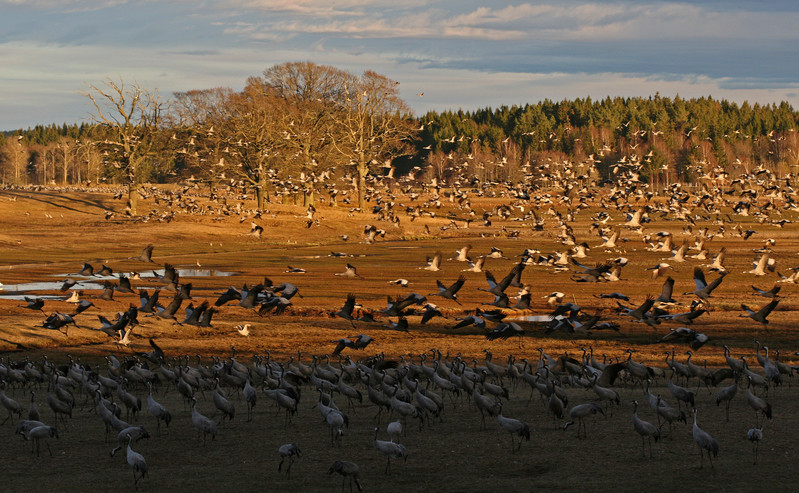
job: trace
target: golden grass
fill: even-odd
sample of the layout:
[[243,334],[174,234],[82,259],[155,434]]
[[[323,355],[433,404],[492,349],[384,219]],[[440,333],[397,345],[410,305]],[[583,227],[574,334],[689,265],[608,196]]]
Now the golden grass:
[[[263,238],[248,236],[250,219],[240,222],[239,216],[199,216],[178,213],[174,222],[135,223],[128,219],[103,220],[103,210],[122,209],[122,201],[113,201],[108,194],[60,194],[52,192],[4,191],[0,195],[4,211],[4,232],[0,242],[0,281],[7,285],[31,281],[61,280],[53,275],[76,272],[85,260],[98,267],[104,262],[119,272],[156,268],[133,260],[147,243],[155,244],[154,259],[160,263],[237,271],[237,276],[184,279],[193,283],[195,303],[213,299],[229,285],[256,284],[266,276],[276,282],[287,281],[299,285],[301,295],[286,315],[264,317],[228,304],[215,318],[214,329],[179,328],[144,317],[133,346],[146,345],[146,337],[154,336],[166,347],[188,347],[206,355],[235,343],[241,351],[254,353],[270,347],[280,355],[282,346],[320,355],[331,350],[325,341],[358,332],[379,333],[372,348],[393,355],[424,352],[433,346],[474,357],[489,347],[501,355],[516,351],[516,341],[487,343],[476,330],[460,329],[457,336],[446,330],[454,321],[437,319],[423,327],[411,316],[411,334],[401,335],[362,323],[354,330],[348,322],[326,316],[341,306],[348,291],[368,310],[383,309],[386,297],[415,292],[427,295],[436,291],[435,278],[450,284],[466,265],[446,260],[440,273],[420,270],[426,256],[440,250],[447,259],[456,249],[471,243],[473,256],[486,254],[492,245],[503,249],[510,259],[487,259],[485,268],[502,277],[525,248],[536,248],[545,253],[563,249],[552,228],[538,233],[515,221],[495,221],[491,227],[473,224],[471,228],[439,230],[450,222],[443,208],[436,218],[422,218],[412,222],[403,216],[400,229],[386,223],[387,237],[371,245],[361,243],[363,225],[375,222],[372,215],[351,213],[347,207],[318,207],[322,225],[306,228],[301,207],[272,204],[262,218],[254,220],[265,228]],[[620,282],[591,284],[571,282],[569,272],[556,274],[546,267],[527,267],[521,279],[533,286],[534,313],[547,313],[550,309],[541,297],[552,291],[562,291],[588,313],[595,311],[622,324],[621,332],[542,337],[540,326],[527,326],[526,351],[542,346],[550,353],[574,352],[591,343],[597,353],[619,358],[627,347],[636,347],[636,358],[651,362],[661,359],[663,345],[650,345],[675,325],[664,323],[656,331],[615,314],[616,301],[594,298],[595,294],[617,290],[631,296],[630,305],[638,305],[647,294],[658,294],[663,280],[651,280],[647,269],[669,254],[647,251],[637,235],[623,230],[624,244],[615,252],[589,251],[588,264],[622,255],[631,259]],[[747,241],[730,235],[707,242],[712,254],[727,246],[729,274],[712,298],[712,312],[698,320],[694,327],[712,337],[697,357],[714,367],[722,363],[720,346],[725,343],[741,354],[750,352],[755,337],[773,348],[783,348],[782,359],[788,359],[797,342],[792,320],[796,304],[792,298],[793,284],[783,284],[782,299],[767,328],[741,317],[740,302],[758,307],[768,300],[751,295],[751,284],[768,289],[777,280],[774,274],[760,278],[743,272],[751,268],[752,251],[768,236],[777,239],[774,256],[778,261],[778,270],[791,269],[799,242],[790,225],[782,229],[741,218],[744,228],[751,227],[759,232]],[[101,353],[114,347],[104,334],[85,329],[71,329],[69,337],[35,328],[44,316],[18,307],[21,302],[0,300],[3,324],[0,337],[33,348]],[[486,286],[483,274],[466,272],[467,282],[459,294],[462,306],[435,296],[428,297],[452,317],[461,315],[492,298],[476,288]],[[679,294],[693,290],[692,271],[698,260],[675,265],[675,296],[685,309],[691,298]],[[113,302],[94,301],[106,317],[139,300],[137,296],[117,293]],[[672,231],[676,244],[693,237],[683,233],[681,221],[654,221],[647,231]],[[582,211],[573,226],[577,237],[595,247],[601,242],[587,233],[592,211]],[[333,274],[343,271],[345,263],[354,263],[363,279],[344,279]],[[253,324],[253,336],[244,340],[231,328],[242,321]],[[97,327],[94,309],[78,317],[80,326]],[[68,311],[70,304],[50,300],[45,311]],[[386,283],[400,276],[412,282],[406,290]],[[287,265],[301,266],[309,271],[301,275],[284,273]],[[520,238],[506,238],[499,228],[522,231]],[[133,285],[151,290],[160,284],[136,280]],[[489,200],[473,204],[478,211],[491,208]],[[167,210],[146,200],[142,209]],[[353,255],[346,258],[329,257],[332,251]],[[622,222],[621,214],[614,212],[612,222]],[[342,233],[351,237],[346,243],[339,238]],[[429,236],[424,233],[425,224],[433,231]],[[708,281],[716,276],[708,271]]]
[[[122,356],[149,349],[147,338],[155,338],[168,355],[228,355],[233,345],[241,352],[240,360],[268,351],[280,361],[301,351],[306,359],[332,351],[331,340],[364,332],[376,338],[368,350],[353,357],[383,352],[390,358],[417,355],[438,347],[443,353],[482,361],[484,349],[491,349],[497,362],[509,354],[536,359],[538,346],[553,355],[580,355],[580,348],[592,345],[596,354],[625,359],[625,349],[634,348],[636,360],[663,366],[664,351],[674,348],[682,361],[687,346],[653,344],[674,325],[662,324],[656,331],[615,314],[615,302],[592,296],[615,290],[629,295],[634,306],[661,289],[662,279],[652,280],[646,270],[668,254],[648,252],[638,236],[624,230],[622,248],[611,253],[592,249],[586,264],[622,255],[631,259],[619,283],[575,284],[566,273],[555,274],[543,267],[527,267],[521,279],[533,286],[534,314],[548,313],[542,296],[556,290],[567,293],[567,299],[621,324],[620,332],[543,336],[541,325],[528,325],[523,349],[516,340],[488,342],[477,329],[448,330],[456,318],[492,298],[476,288],[486,286],[483,274],[466,272],[467,281],[459,296],[463,306],[429,295],[450,317],[421,327],[413,316],[408,334],[330,317],[350,291],[367,310],[383,309],[387,295],[434,292],[436,278],[448,285],[466,265],[445,261],[441,273],[417,269],[438,249],[450,258],[456,249],[471,243],[473,256],[487,254],[491,245],[502,248],[511,259],[487,259],[486,268],[501,277],[526,247],[546,253],[561,249],[550,217],[546,231],[535,232],[521,222],[496,220],[489,229],[475,221],[470,228],[440,230],[450,223],[446,213],[453,211],[462,225],[462,213],[448,204],[433,218],[410,219],[401,215],[401,228],[377,222],[388,234],[371,246],[361,243],[363,225],[374,223],[373,215],[350,212],[347,207],[317,206],[320,226],[305,228],[303,207],[273,204],[257,223],[265,228],[262,239],[247,235],[250,221],[231,216],[177,214],[172,222],[137,223],[120,216],[124,204],[109,195],[0,190],[0,282],[5,284],[60,279],[52,275],[78,271],[83,262],[106,263],[120,273],[154,268],[131,259],[152,242],[155,262],[238,271],[235,277],[192,278],[194,302],[211,301],[229,285],[256,284],[265,278],[296,283],[302,295],[284,315],[263,317],[231,304],[222,307],[211,328],[182,327],[142,315],[130,348],[119,347],[96,329],[98,313],[110,316],[138,300],[138,296],[116,293],[114,301],[93,300],[98,307],[78,316],[79,328],[69,328],[69,336],[37,327],[45,316],[19,307],[22,302],[0,299],[0,347],[11,360],[47,356],[61,364],[68,354],[97,365],[109,351]],[[174,392],[161,397],[177,414],[170,435],[135,444],[151,465],[151,478],[139,483],[142,490],[276,489],[286,491],[338,491],[340,480],[323,474],[334,459],[350,459],[361,465],[367,491],[409,490],[480,491],[551,489],[581,490],[702,489],[750,490],[755,486],[787,491],[797,479],[792,469],[795,396],[787,387],[774,394],[776,420],[768,423],[759,466],[753,468],[745,433],[755,420],[742,398],[734,404],[732,424],[722,424],[723,414],[707,391],[699,391],[700,424],[722,444],[715,470],[697,470],[697,451],[690,437],[690,426],[681,425],[655,449],[655,460],[640,458],[640,440],[630,425],[631,399],[642,398],[640,391],[622,390],[623,407],[611,417],[590,420],[587,440],[576,440],[573,429],[563,432],[537,400],[525,407],[527,390],[519,386],[504,413],[531,422],[534,438],[516,454],[509,453],[509,438],[492,419],[481,432],[477,413],[464,402],[446,410],[443,424],[432,424],[429,431],[409,430],[406,443],[411,455],[407,462],[392,464],[393,478],[382,476],[384,461],[371,447],[373,408],[359,407],[340,449],[330,448],[328,430],[311,406],[314,398],[307,393],[294,424],[285,430],[261,393],[255,421],[244,423],[244,402],[237,402],[239,417],[206,447],[198,446],[188,416]],[[783,284],[782,299],[767,328],[741,317],[740,302],[759,307],[768,301],[751,295],[751,284],[768,289],[777,280],[774,274],[760,278],[748,274],[755,249],[768,237],[776,238],[775,255],[781,272],[793,268],[799,240],[791,224],[782,229],[745,218],[736,219],[759,233],[746,241],[732,235],[707,242],[712,255],[726,245],[730,273],[713,296],[712,311],[693,326],[712,338],[693,359],[714,368],[724,365],[721,346],[727,343],[735,355],[753,355],[755,338],[774,349],[781,348],[783,361],[790,361],[799,341],[794,326],[794,285]],[[0,450],[5,488],[9,490],[105,491],[132,488],[130,469],[121,457],[110,459],[99,420],[88,407],[79,411],[59,441],[52,443],[55,457],[36,458],[10,433]],[[277,446],[296,439],[304,453],[290,482],[276,474]],[[693,290],[692,268],[705,262],[675,264],[675,296],[685,308],[691,299],[679,293]],[[587,233],[592,209],[580,212],[573,226],[578,239],[594,247],[601,241]],[[684,237],[681,222],[656,220],[647,231],[670,230],[679,245]],[[364,279],[343,279],[334,275],[349,261]],[[570,389],[573,403],[591,401],[593,394]],[[68,303],[48,300],[44,311],[68,311]],[[499,201],[474,198],[473,206],[479,213]],[[234,324],[252,323],[251,337],[238,336]],[[386,281],[400,277],[411,280],[408,289],[393,287]],[[286,265],[302,266],[308,274],[285,274]],[[160,284],[135,280],[133,285],[151,290]],[[140,209],[167,210],[149,200]],[[521,231],[518,238],[508,238],[501,229]],[[103,218],[107,208],[119,212],[111,221]],[[331,250],[354,256],[346,258],[329,257]],[[651,411],[642,408],[641,417],[654,421]],[[623,221],[619,212],[612,212],[612,224]],[[212,404],[200,399],[200,409],[210,411]],[[10,394],[26,403],[25,391]],[[44,389],[36,395],[44,409]],[[155,430],[149,416],[142,421]],[[659,381],[657,391],[668,395]]]

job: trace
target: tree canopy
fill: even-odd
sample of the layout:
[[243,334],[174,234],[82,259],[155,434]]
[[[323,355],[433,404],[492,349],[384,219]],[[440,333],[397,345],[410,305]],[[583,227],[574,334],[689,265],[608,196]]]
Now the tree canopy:
[[798,171],[799,161],[798,113],[787,103],[761,105],[703,98],[662,97],[549,100],[518,106],[432,112],[415,117],[399,94],[399,83],[370,70],[358,75],[330,66],[301,61],[275,65],[248,79],[240,92],[226,87],[190,90],[163,101],[155,90],[108,79],[103,85],[92,86],[85,92],[94,111],[92,121],[78,125],[43,125],[7,133],[0,141],[0,179],[11,184],[104,181],[123,183],[134,191],[137,183],[178,181],[191,179],[252,188],[262,209],[266,200],[286,194],[347,193],[344,187],[358,194],[358,206],[364,207],[370,177],[410,175],[447,184],[455,169],[467,169],[482,180],[529,180],[531,165],[587,162],[607,179],[621,163],[636,163],[641,179],[654,183],[693,182],[712,169],[734,174],[765,166],[780,175]]

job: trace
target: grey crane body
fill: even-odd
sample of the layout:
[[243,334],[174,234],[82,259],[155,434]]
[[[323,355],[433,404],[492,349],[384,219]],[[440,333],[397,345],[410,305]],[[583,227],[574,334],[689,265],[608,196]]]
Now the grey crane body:
[[767,382],[777,385],[781,384],[781,373],[778,367],[769,358],[769,348],[766,346],[764,346],[765,354],[764,359],[762,364],[764,372]]
[[423,417],[423,413],[421,409],[408,402],[398,399],[396,393],[391,397],[390,404],[392,409],[394,410],[405,419],[408,417],[417,418],[420,420],[420,428]]
[[528,424],[514,418],[505,417],[502,413],[502,405],[500,401],[499,406],[499,411],[497,415],[497,419],[500,427],[511,435],[512,443],[512,449],[514,445],[514,436],[519,436],[519,443],[515,450],[520,449],[523,440],[530,441],[530,429]]
[[743,373],[747,380],[748,380],[749,386],[763,387],[767,392],[769,386],[767,380],[763,376],[756,373],[750,370],[746,361],[746,358],[742,356],[741,360],[743,364]]
[[45,426],[45,423],[40,421],[30,420],[20,420],[17,425],[15,433],[16,434],[22,435],[23,440],[27,439],[28,432],[34,428],[41,426]]
[[325,419],[330,428],[331,434],[331,445],[336,445],[337,441],[344,435],[343,427],[348,421],[345,415],[338,410],[331,408],[327,408],[327,411],[325,415]]
[[349,477],[350,483],[350,492],[352,492],[352,483],[354,482],[359,492],[363,490],[360,480],[360,471],[357,464],[347,461],[342,461],[336,460],[330,467],[327,474],[339,473],[342,477],[342,491],[344,491],[344,483]]
[[52,393],[48,392],[47,397],[47,402],[54,414],[57,422],[60,414],[62,421],[66,427],[66,417],[72,418],[72,406],[68,403],[60,400]]
[[748,405],[755,411],[756,415],[757,425],[758,427],[762,426],[761,419],[761,414],[764,419],[772,419],[772,408],[770,403],[768,403],[759,397],[753,394],[749,388],[746,389],[746,397]]
[[[41,425],[33,428],[28,431],[26,438],[28,441],[32,441],[32,454],[35,450],[36,455],[40,456],[40,441],[49,439],[50,438],[58,438],[58,430],[54,427],[45,425]],[[50,447],[49,442],[45,441],[46,446],[47,445],[50,456],[53,456]]]
[[[585,422],[585,418],[592,414],[601,413],[604,417],[604,412],[601,407],[594,403],[585,403],[573,406],[569,411],[570,421],[564,424],[563,428],[564,432],[569,426],[574,425],[575,419],[578,424],[578,437],[587,437],[587,430]],[[582,429],[582,436],[580,433]]]
[[284,463],[287,458],[289,462],[286,471],[287,479],[290,479],[290,473],[292,465],[294,461],[294,457],[301,457],[301,451],[296,443],[289,443],[283,445],[278,448],[278,453],[281,458],[280,462],[278,466],[278,471],[280,472]]
[[443,399],[440,405],[437,401],[430,397],[431,391],[427,390],[423,394],[420,388],[416,388],[418,389],[414,393],[414,397],[417,403],[420,407],[434,416],[440,417],[440,413],[443,406]]
[[753,464],[757,465],[758,461],[758,454],[759,444],[763,437],[763,433],[762,426],[758,428],[752,428],[747,431],[747,439],[752,443],[753,449],[753,454],[754,460]]
[[598,376],[597,374],[594,374],[591,385],[592,390],[595,392],[600,401],[607,401],[612,404],[620,405],[620,398],[619,394],[615,390],[601,386],[596,383]]
[[718,443],[711,435],[700,428],[697,423],[697,410],[694,408],[694,419],[692,433],[693,438],[700,451],[700,468],[703,468],[703,464],[704,452],[706,451],[712,467],[714,467],[713,464],[712,457],[717,457],[719,449]]
[[160,436],[160,423],[163,421],[168,428],[172,418],[171,413],[160,403],[153,398],[152,391],[152,385],[148,382],[149,391],[148,396],[148,411],[156,418],[158,433]]
[[212,394],[212,399],[216,408],[222,413],[222,421],[224,422],[225,418],[232,421],[235,416],[235,406],[222,394],[217,386],[214,390]]
[[117,391],[117,395],[122,402],[126,408],[126,416],[129,420],[131,414],[136,415],[141,409],[141,399],[134,395],[126,391],[123,386],[118,386]]
[[108,439],[108,435],[111,429],[115,429],[116,431],[120,431],[131,426],[130,424],[118,418],[114,412],[105,405],[99,391],[97,393],[97,413],[104,422],[106,429],[106,440]]
[[641,419],[638,417],[637,413],[638,401],[633,401],[634,406],[633,417],[633,426],[635,430],[642,438],[642,454],[646,457],[646,443],[649,442],[650,452],[650,459],[652,456],[652,449],[651,440],[658,441],[660,437],[660,429],[649,422]]
[[678,401],[678,405],[683,402],[692,407],[695,407],[695,397],[694,392],[691,391],[674,383],[673,378],[674,373],[673,372],[672,377],[668,383],[668,389],[672,394]]
[[498,410],[497,402],[493,399],[480,393],[475,389],[472,394],[472,398],[481,415],[481,429],[486,429],[485,420],[485,415],[494,416],[497,414]]
[[32,391],[30,391],[31,398],[30,400],[27,419],[31,420],[36,421],[40,420],[41,416],[35,403],[35,393]]
[[738,385],[736,380],[730,385],[723,388],[717,393],[716,397],[716,401],[717,407],[723,401],[725,404],[726,421],[729,422],[729,409],[732,399],[736,396],[738,389]]
[[662,417],[667,423],[668,421],[670,429],[674,421],[679,421],[686,422],[686,417],[684,412],[678,409],[672,407],[658,396],[656,398],[655,405],[653,408],[658,416],[659,424]]
[[246,403],[247,403],[247,408],[248,416],[247,421],[252,421],[252,412],[257,402],[257,390],[253,387],[249,378],[247,378],[242,392]]
[[206,438],[210,433],[212,440],[215,439],[217,429],[217,423],[197,411],[196,406],[196,398],[192,398],[192,407],[191,420],[193,425],[198,432],[198,437],[201,433],[204,445],[206,442]]
[[12,418],[12,414],[16,413],[18,417],[21,417],[22,411],[22,407],[20,403],[15,400],[11,398],[6,395],[4,389],[0,391],[0,403],[7,409],[8,413],[8,417],[0,424],[4,424],[8,419]]
[[297,412],[298,401],[293,397],[284,389],[268,389],[264,388],[264,393],[269,397],[276,401],[280,409],[285,410],[286,414],[285,421],[286,423],[290,422],[290,417]]
[[[130,444],[132,440],[132,436],[128,436],[128,441],[126,455],[127,463],[133,468],[134,481],[134,485],[137,485],[138,480],[148,476],[148,469],[147,464],[143,456],[139,453],[132,450]],[[137,473],[139,474],[137,478]]]
[[400,440],[399,439],[403,432],[403,426],[401,421],[397,420],[391,422],[387,424],[386,430],[390,437],[392,442],[393,441],[399,444]]
[[141,439],[148,439],[150,435],[143,426],[131,426],[121,430],[118,434],[118,446],[111,450],[110,455],[113,457],[115,453],[131,442],[135,442]]
[[386,467],[384,471],[386,475],[391,475],[390,466],[390,462],[391,458],[402,458],[403,460],[407,460],[408,453],[405,447],[401,444],[390,441],[378,440],[377,436],[380,429],[376,427],[375,430],[374,445],[375,449],[385,455],[387,459]]
[[349,406],[355,408],[351,400],[356,399],[360,404],[363,400],[361,392],[349,385],[345,383],[343,379],[339,377],[337,382],[336,387],[341,394],[347,397]]

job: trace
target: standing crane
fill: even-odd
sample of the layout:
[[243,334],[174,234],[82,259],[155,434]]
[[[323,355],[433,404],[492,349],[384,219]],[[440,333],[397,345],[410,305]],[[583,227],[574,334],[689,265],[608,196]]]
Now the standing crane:
[[713,464],[712,457],[717,457],[719,448],[718,443],[711,435],[700,428],[697,423],[697,411],[694,407],[693,413],[694,413],[693,431],[692,432],[693,438],[700,451],[700,468],[703,468],[703,464],[704,452],[706,451],[712,467],[714,467]]
[[638,417],[637,412],[638,402],[634,399],[633,423],[634,429],[642,437],[642,453],[645,457],[646,442],[649,442],[650,453],[649,456],[652,457],[652,445],[651,442],[653,437],[656,443],[660,437],[660,429],[649,422],[641,419]]
[[392,457],[397,458],[403,458],[403,460],[407,460],[407,450],[403,445],[390,441],[378,440],[377,435],[378,437],[379,428],[375,426],[374,448],[386,456],[387,462],[384,472],[386,475],[390,475],[390,460]]
[[[575,419],[578,424],[578,438],[582,436],[583,438],[587,437],[587,428],[584,420],[587,416],[598,413],[602,414],[604,417],[604,412],[600,406],[594,403],[585,403],[573,406],[569,411],[570,421],[564,424],[563,428],[564,432],[569,426],[575,424]],[[582,434],[581,436],[580,430],[582,430]]]
[[212,437],[212,440],[215,439],[217,428],[216,422],[203,415],[196,410],[196,405],[197,401],[195,397],[192,397],[192,409],[191,420],[193,425],[198,431],[198,436],[202,433],[203,443],[204,445],[206,442],[206,438],[209,433]]
[[[136,452],[131,449],[130,444],[132,438],[129,434],[128,438],[127,453],[127,463],[133,468],[134,480],[134,485],[137,485],[138,480],[148,475],[148,470],[146,462],[144,458],[141,454]],[[137,477],[137,473],[141,474]]]
[[160,424],[162,420],[168,428],[172,418],[170,412],[161,404],[154,399],[152,395],[152,386],[151,382],[147,382],[149,392],[148,393],[148,411],[156,418],[157,424],[157,431],[160,437]]
[[752,443],[753,447],[754,464],[756,465],[758,462],[758,456],[759,442],[763,439],[763,434],[762,427],[757,428],[752,428],[748,430],[747,435],[747,439]]
[[530,438],[530,429],[528,424],[517,419],[505,417],[502,413],[502,404],[501,400],[498,404],[499,411],[497,417],[499,425],[506,431],[510,433],[512,441],[512,450],[514,445],[514,435],[519,436],[520,440],[518,445],[514,450],[519,450],[522,444],[523,439],[529,442]]
[[716,401],[718,407],[723,400],[725,403],[726,422],[729,422],[729,410],[731,402],[737,393],[738,388],[737,379],[737,372],[734,372],[734,380],[732,384],[722,389],[718,392],[716,396]]
[[287,479],[290,479],[290,471],[295,457],[301,457],[301,451],[296,443],[288,443],[290,444],[285,444],[279,447],[278,452],[281,458],[278,468],[279,473],[286,458],[289,462],[287,468]]
[[359,473],[360,473],[359,467],[355,463],[347,461],[341,461],[337,460],[329,467],[328,474],[338,473],[338,474],[342,475],[342,492],[344,489],[344,482],[348,477],[350,481],[350,493],[352,493],[352,483],[354,482],[359,491],[363,490],[362,486],[359,479],[360,479]]

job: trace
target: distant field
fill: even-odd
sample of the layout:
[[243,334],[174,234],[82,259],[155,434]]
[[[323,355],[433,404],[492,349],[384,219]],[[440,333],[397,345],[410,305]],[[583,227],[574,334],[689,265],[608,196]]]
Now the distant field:
[[[84,262],[111,267],[116,273],[147,272],[169,263],[181,268],[212,269],[234,272],[232,276],[182,277],[193,284],[191,303],[212,302],[230,286],[254,285],[265,280],[296,283],[300,293],[285,314],[261,316],[231,303],[221,307],[209,328],[182,326],[140,314],[129,347],[120,346],[101,331],[97,315],[112,316],[140,302],[136,294],[115,293],[112,301],[93,299],[101,291],[85,289],[82,295],[97,306],[79,315],[67,335],[39,327],[47,315],[20,307],[23,301],[0,298],[0,347],[4,363],[47,358],[64,365],[68,355],[103,370],[109,351],[123,358],[150,349],[148,339],[153,337],[168,356],[227,357],[234,345],[242,362],[269,351],[273,360],[285,362],[300,351],[304,362],[332,352],[337,338],[369,333],[375,340],[364,352],[343,351],[356,359],[384,352],[386,359],[414,358],[435,348],[452,358],[459,353],[468,364],[484,364],[484,349],[491,349],[496,362],[505,363],[509,354],[537,362],[540,348],[555,358],[567,353],[579,360],[582,347],[592,346],[597,359],[626,359],[630,347],[635,360],[664,368],[665,351],[676,350],[676,361],[686,360],[684,344],[655,344],[677,324],[665,322],[653,329],[616,313],[616,301],[593,296],[614,291],[629,295],[631,307],[660,292],[663,278],[653,280],[648,269],[672,255],[648,250],[640,235],[623,228],[618,249],[599,250],[600,238],[588,230],[599,205],[578,212],[571,224],[577,239],[593,247],[581,262],[588,265],[622,256],[630,259],[619,282],[577,283],[569,279],[575,270],[555,273],[551,267],[527,266],[521,280],[532,287],[531,315],[552,312],[543,296],[559,290],[586,312],[620,324],[620,331],[543,335],[543,324],[524,324],[523,348],[517,339],[486,341],[483,330],[472,327],[451,331],[455,319],[492,300],[483,273],[463,272],[467,264],[448,260],[460,248],[470,244],[473,259],[499,247],[508,258],[486,259],[485,267],[499,279],[508,272],[525,249],[534,248],[545,254],[567,249],[557,239],[556,221],[545,204],[536,210],[545,223],[544,231],[534,231],[518,209],[507,221],[493,216],[491,226],[484,226],[479,216],[505,199],[471,198],[477,216],[466,229],[466,213],[447,201],[434,217],[409,218],[401,210],[420,203],[400,194],[394,199],[400,226],[342,207],[316,206],[319,224],[307,228],[303,206],[272,204],[259,219],[249,212],[253,201],[245,201],[243,213],[224,215],[207,213],[220,207],[203,196],[188,194],[207,214],[176,213],[170,222],[157,220],[169,208],[150,197],[140,205],[141,211],[156,210],[146,223],[123,216],[124,203],[105,193],[0,190],[0,280],[7,294],[16,284],[74,279]],[[795,458],[797,396],[788,384],[767,397],[774,407],[774,419],[766,423],[759,464],[754,467],[746,431],[754,425],[755,413],[747,406],[742,387],[732,407],[730,424],[707,389],[696,392],[700,425],[718,439],[721,450],[714,469],[697,470],[699,456],[688,425],[676,424],[673,433],[654,446],[654,459],[641,458],[641,440],[631,427],[632,399],[640,400],[639,416],[656,422],[641,390],[619,382],[622,405],[612,416],[588,418],[588,439],[576,439],[576,429],[560,430],[564,420],[552,421],[537,394],[527,406],[528,387],[521,381],[503,412],[531,423],[532,437],[517,453],[510,453],[510,439],[491,417],[482,431],[478,412],[463,398],[443,410],[444,423],[433,422],[422,431],[408,423],[408,461],[392,461],[392,478],[382,476],[385,459],[372,449],[374,405],[357,406],[340,447],[331,447],[329,429],[315,408],[316,393],[305,385],[299,414],[288,428],[261,391],[254,421],[246,424],[246,406],[238,399],[235,422],[221,426],[216,440],[200,446],[178,393],[161,385],[158,396],[176,415],[168,436],[155,437],[155,424],[145,409],[140,419],[154,437],[132,447],[146,456],[152,474],[138,484],[140,490],[207,490],[218,488],[338,491],[341,479],[324,474],[333,459],[352,460],[360,465],[365,491],[436,489],[446,491],[525,491],[539,488],[595,491],[687,488],[746,491],[756,487],[784,491],[798,480],[789,465]],[[735,223],[718,223],[715,215],[697,221],[690,235],[683,221],[653,214],[645,233],[671,232],[675,245],[693,241],[701,228],[724,235],[705,241],[711,258],[725,245],[729,273],[710,300],[710,311],[691,326],[711,339],[693,355],[693,362],[713,369],[725,366],[722,345],[729,345],[734,357],[746,356],[755,371],[762,373],[754,358],[755,338],[788,364],[798,359],[799,339],[794,323],[796,304],[795,284],[781,283],[781,301],[766,327],[742,316],[741,303],[758,308],[770,300],[752,295],[752,285],[769,290],[779,278],[774,272],[761,277],[746,273],[768,237],[778,270],[787,276],[798,263],[799,236],[793,223],[781,228],[749,217],[733,216]],[[9,491],[58,491],[132,489],[132,473],[123,456],[110,459],[102,425],[89,404],[76,408],[60,439],[51,443],[54,456],[32,457],[29,444],[18,441],[9,422],[0,458],[6,465],[0,474]],[[420,326],[418,316],[410,316],[408,334],[383,327],[396,319],[378,315],[378,323],[351,322],[330,316],[352,292],[367,311],[385,309],[387,298],[414,292],[425,295],[447,315]],[[694,288],[692,269],[711,262],[691,259],[673,264],[677,311],[687,311]],[[303,452],[289,481],[277,474],[277,446],[296,440]],[[449,285],[462,274],[467,278],[457,303],[436,296],[436,278]],[[53,422],[44,385],[36,391],[36,402],[48,423]],[[387,232],[372,244],[363,243],[363,227],[371,223]],[[419,269],[437,250],[444,254],[440,273]],[[570,404],[594,400],[593,392],[569,388]],[[69,312],[71,303],[48,299],[43,312]],[[154,244],[153,265],[134,260],[146,244]],[[26,407],[31,396],[25,388],[6,391]],[[360,279],[338,277],[348,263],[357,267]],[[132,285],[152,291],[163,284],[142,278]],[[624,223],[623,213],[611,208],[608,226]],[[676,405],[660,378],[652,389]],[[235,324],[251,323],[249,338],[237,334]],[[758,232],[746,240],[733,231],[736,226]],[[264,228],[261,239],[249,234],[251,221]],[[211,414],[210,391],[197,408]],[[405,277],[411,284],[403,289],[387,281]],[[26,293],[32,296],[65,294],[50,289]],[[288,265],[307,269],[305,274],[285,273]],[[782,219],[795,220],[796,212],[783,212]],[[162,290],[162,301],[168,303],[172,296]],[[134,392],[146,400],[145,388]],[[718,277],[705,269],[708,280]]]

